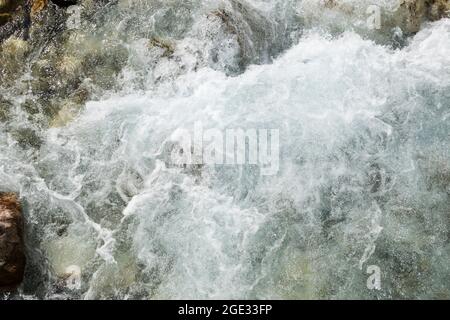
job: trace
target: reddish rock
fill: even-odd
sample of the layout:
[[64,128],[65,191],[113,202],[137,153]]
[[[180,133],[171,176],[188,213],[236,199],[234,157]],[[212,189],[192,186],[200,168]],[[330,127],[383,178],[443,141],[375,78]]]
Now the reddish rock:
[[25,263],[26,261],[24,252],[23,223],[23,218],[19,201],[17,197],[14,193],[0,193],[0,291],[6,291],[14,289],[22,282],[24,273]]

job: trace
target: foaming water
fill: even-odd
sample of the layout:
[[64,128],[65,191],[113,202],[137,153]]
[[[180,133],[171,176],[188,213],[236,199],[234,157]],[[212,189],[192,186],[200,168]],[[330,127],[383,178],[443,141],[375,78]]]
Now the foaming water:
[[[450,163],[449,164],[450,20],[445,19],[429,25],[412,39],[406,48],[396,50],[364,39],[353,30],[333,37],[321,31],[304,32],[298,42],[271,63],[264,55],[249,53],[255,60],[242,71],[240,62],[226,60],[233,48],[223,51],[225,60],[217,60],[211,64],[199,64],[196,67],[177,68],[166,56],[150,67],[150,58],[145,55],[143,39],[128,42],[128,50],[132,54],[119,78],[119,88],[96,101],[90,101],[73,121],[58,128],[45,129],[39,150],[21,148],[10,135],[7,125],[0,123],[0,185],[2,189],[18,190],[26,204],[30,243],[37,247],[32,248],[30,274],[22,290],[24,297],[52,298],[92,298],[191,299],[234,298],[414,298],[450,297],[448,265],[450,247],[448,242],[449,219]],[[166,167],[167,148],[171,135],[180,128],[192,130],[199,120],[207,128],[249,128],[279,129],[280,134],[280,169],[276,175],[262,176],[258,166]],[[382,290],[372,291],[366,287],[366,267],[377,264],[383,272]],[[67,288],[62,280],[68,266],[80,266],[82,278],[80,289]],[[180,29],[176,54],[187,61],[194,61],[188,48],[193,40]],[[268,2],[254,1],[254,7],[270,13]],[[178,7],[166,15],[176,15]],[[216,61],[226,61],[220,68]]]

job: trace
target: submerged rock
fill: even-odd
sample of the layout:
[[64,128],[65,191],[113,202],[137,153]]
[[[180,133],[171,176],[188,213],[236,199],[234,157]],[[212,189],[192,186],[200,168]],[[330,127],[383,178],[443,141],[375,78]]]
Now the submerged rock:
[[10,290],[15,288],[22,282],[24,273],[26,259],[24,254],[23,223],[23,219],[20,206],[19,201],[16,195],[12,193],[0,193],[0,291],[5,290]]
[[4,122],[7,120],[10,113],[10,109],[12,108],[12,103],[2,97],[0,97],[0,122]]

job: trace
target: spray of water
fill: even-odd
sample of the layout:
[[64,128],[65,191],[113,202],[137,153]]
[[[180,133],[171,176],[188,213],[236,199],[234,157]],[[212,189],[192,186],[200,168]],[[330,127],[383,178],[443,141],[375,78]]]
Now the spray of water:
[[[450,165],[449,156],[450,20],[444,19],[426,26],[400,48],[394,48],[390,31],[373,32],[342,25],[354,21],[342,16],[330,31],[331,18],[307,15],[312,1],[177,1],[119,2],[94,18],[99,20],[97,26],[86,24],[68,35],[59,65],[65,74],[76,73],[92,59],[103,64],[79,86],[92,90],[86,102],[67,106],[47,119],[40,108],[32,120],[23,107],[30,100],[39,100],[32,84],[39,81],[30,69],[15,80],[8,94],[6,84],[0,85],[2,95],[9,101],[8,114],[0,124],[0,188],[19,192],[26,205],[30,261],[27,279],[19,295],[25,298],[134,298],[145,299],[206,298],[433,298],[450,296],[448,261],[450,257],[449,224]],[[181,128],[193,129],[198,120],[207,128],[274,128],[280,131],[280,171],[265,177],[257,165],[231,166],[224,165],[168,166],[170,137]],[[368,290],[366,268],[376,264],[383,274],[380,290]],[[67,273],[80,275],[79,286],[66,284]],[[103,61],[92,58],[101,51]],[[30,68],[40,61],[30,60]]]

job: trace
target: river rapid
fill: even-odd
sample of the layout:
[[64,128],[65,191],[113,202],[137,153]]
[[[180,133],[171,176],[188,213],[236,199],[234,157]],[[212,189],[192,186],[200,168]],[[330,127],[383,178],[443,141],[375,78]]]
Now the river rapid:
[[[270,0],[220,1],[151,1],[116,1],[94,9],[88,0],[79,5],[82,14],[74,29],[63,29],[59,44],[48,43],[36,36],[31,44],[14,37],[3,42],[1,51],[0,114],[0,190],[19,192],[24,205],[28,259],[26,278],[19,291],[6,297],[17,299],[346,299],[450,298],[450,19],[424,23],[416,34],[392,26],[394,1],[380,1],[381,27],[375,30],[367,26],[369,1],[343,1],[354,9],[322,7],[319,1]],[[278,166],[272,174],[261,174],[261,165],[168,165],[180,128],[193,133],[197,124],[223,132],[231,128],[275,130],[279,133]],[[381,272],[379,288],[367,286],[372,269]]]

